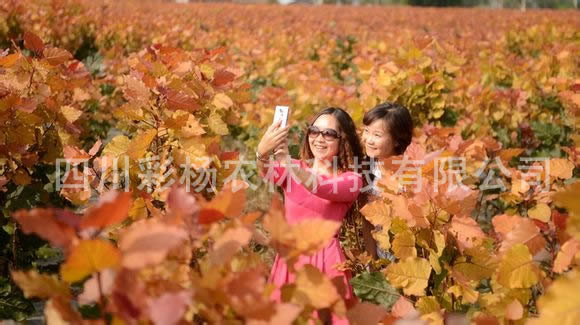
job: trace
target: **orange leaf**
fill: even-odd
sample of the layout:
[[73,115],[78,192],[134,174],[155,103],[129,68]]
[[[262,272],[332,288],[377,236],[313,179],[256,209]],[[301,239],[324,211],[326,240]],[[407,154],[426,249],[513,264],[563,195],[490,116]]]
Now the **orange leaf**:
[[534,255],[544,248],[546,243],[538,228],[531,219],[525,218],[521,218],[518,224],[506,235],[504,240],[501,244],[499,251],[499,256],[502,256],[509,251],[510,248],[516,244],[520,243],[524,244],[528,247],[531,254]]
[[504,214],[498,215],[493,217],[492,221],[495,231],[501,234],[504,238],[515,226],[519,224],[521,217],[517,215],[511,215]]
[[213,250],[210,254],[210,259],[214,265],[221,265],[227,263],[242,247],[247,245],[252,237],[252,232],[244,227],[240,227],[232,229],[228,229],[220,236],[216,240],[213,247]]
[[458,242],[460,249],[470,248],[474,246],[478,239],[486,238],[486,236],[483,232],[479,226],[476,221],[469,217],[454,217],[451,223],[450,231],[456,238]]
[[[246,202],[246,190],[247,184],[237,181],[232,181],[225,185],[219,193],[208,203],[204,205],[199,217],[200,224],[209,224],[220,220],[226,217],[237,217],[241,214]],[[242,186],[242,189],[237,189],[236,186]]]
[[230,304],[237,313],[247,318],[261,319],[266,320],[274,316],[275,302],[271,300],[263,294],[266,287],[266,280],[261,268],[254,268],[244,271],[235,273],[231,275],[232,279],[228,281],[225,287]]
[[553,269],[554,272],[561,273],[569,268],[574,258],[580,250],[580,240],[575,239],[571,239],[564,243],[558,253],[554,262]]
[[16,271],[12,271],[11,274],[14,281],[23,291],[27,298],[33,297],[44,298],[48,298],[54,296],[63,296],[67,297],[71,294],[67,285],[59,281],[55,275],[41,274],[34,270],[26,272]]
[[0,67],[8,68],[12,66],[20,57],[20,55],[18,54],[11,54],[4,57],[0,57]]
[[114,190],[105,193],[100,198],[98,203],[90,208],[83,219],[80,224],[81,229],[94,228],[98,229],[117,224],[123,221],[127,218],[129,210],[132,204],[131,192],[119,192]]
[[562,179],[568,179],[572,177],[574,168],[575,168],[574,163],[573,163],[567,159],[563,159],[553,159],[549,160],[549,172],[550,176],[555,177]]
[[229,83],[234,80],[235,76],[236,75],[226,70],[219,70],[214,73],[214,78],[212,82],[212,86],[220,87]]
[[109,268],[117,268],[121,262],[121,255],[118,249],[109,241],[100,239],[94,239],[92,240],[83,240],[76,246],[72,250],[65,263],[61,265],[61,275],[64,280],[70,283],[79,281],[93,273],[102,271]]
[[139,103],[147,103],[150,95],[149,89],[145,85],[142,81],[132,76],[125,76],[125,80],[126,86],[124,89],[124,94],[127,99]]
[[58,65],[64,63],[73,58],[72,54],[66,50],[65,49],[55,48],[48,48],[44,49],[44,56],[47,61],[52,65]]

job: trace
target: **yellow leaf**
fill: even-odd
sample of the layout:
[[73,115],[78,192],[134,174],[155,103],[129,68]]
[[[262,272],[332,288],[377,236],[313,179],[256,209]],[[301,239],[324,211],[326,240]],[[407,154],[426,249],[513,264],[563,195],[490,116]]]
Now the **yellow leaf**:
[[528,288],[537,283],[538,281],[538,271],[533,263],[532,256],[527,246],[523,244],[516,244],[509,250],[500,263],[497,272],[497,281],[503,286],[510,289],[523,288]]
[[429,297],[422,297],[417,301],[416,306],[417,310],[423,315],[425,314],[429,314],[433,312],[439,312],[441,308],[436,298],[432,296],[427,296]]
[[408,257],[417,257],[417,251],[415,247],[415,238],[413,233],[409,230],[396,234],[392,244],[392,249],[395,256],[400,259],[405,259]]
[[479,294],[479,292],[473,289],[471,286],[467,285],[461,285],[457,284],[447,289],[447,292],[452,294],[456,297],[462,297],[463,302],[471,303],[472,304],[476,302],[478,298]]
[[128,214],[130,218],[136,220],[143,219],[147,217],[147,210],[145,202],[143,198],[139,197],[133,201],[133,203],[130,209]]
[[340,223],[333,220],[328,220],[317,218],[306,219],[294,224],[288,224],[283,215],[280,200],[275,197],[272,202],[272,206],[269,213],[265,217],[263,222],[265,230],[269,231],[271,238],[271,245],[277,249],[278,253],[287,258],[293,259],[301,255],[310,255],[318,251],[328,244],[331,239],[336,233],[340,227]]
[[580,196],[580,182],[576,182],[572,184],[564,191],[556,193],[553,198],[555,203],[560,206],[565,208],[572,214],[568,217],[566,225],[566,232],[575,238],[580,240],[580,200],[578,199]]
[[375,226],[382,226],[383,230],[387,230],[391,227],[390,209],[387,203],[382,200],[376,200],[364,206],[360,211],[366,219],[370,222]]
[[318,309],[331,307],[336,302],[340,299],[338,292],[332,281],[325,276],[322,272],[315,267],[309,264],[305,264],[302,268],[297,271],[296,278],[296,288],[292,296],[291,302],[297,303],[300,305],[308,305]]
[[472,247],[464,251],[465,255],[469,257],[469,260],[464,257],[459,257],[455,262],[452,269],[459,272],[468,279],[474,281],[479,281],[492,275],[497,266],[494,256],[483,246]]
[[431,312],[433,313],[426,314],[421,316],[420,319],[425,322],[420,323],[422,324],[425,323],[431,325],[445,325],[445,322],[441,313],[442,312]]
[[71,252],[65,263],[61,265],[60,273],[63,279],[70,283],[80,281],[92,273],[101,271],[110,268],[115,268],[119,266],[121,262],[121,255],[119,251],[113,244],[106,240],[96,239],[91,240],[84,240],[74,247]]
[[534,219],[536,219],[543,222],[547,222],[550,221],[551,217],[551,211],[550,207],[546,204],[545,203],[541,203],[528,210],[528,216]]
[[431,249],[429,251],[430,253],[428,257],[430,264],[435,272],[436,274],[440,274],[442,270],[441,265],[439,261],[439,257],[436,255],[438,254]]
[[425,296],[425,289],[427,286],[431,271],[430,263],[425,259],[414,257],[408,257],[407,259],[389,265],[384,272],[386,273],[387,278],[392,285],[398,288],[402,288],[406,295]]
[[208,124],[211,130],[218,135],[228,135],[229,131],[227,126],[223,121],[220,115],[215,112],[212,112],[208,118]]
[[102,155],[108,155],[116,158],[126,153],[129,147],[131,140],[127,137],[123,135],[117,135],[107,144],[103,150]]
[[91,98],[90,94],[86,91],[80,88],[75,88],[73,92],[73,101],[78,102],[86,101],[87,100],[91,99]]
[[382,229],[381,231],[373,232],[372,235],[380,249],[384,250],[382,251],[387,251],[391,249],[390,237],[387,230]]
[[219,93],[214,96],[212,103],[216,108],[221,109],[227,109],[233,106],[233,102],[230,97],[223,93]]
[[123,121],[129,123],[135,120],[140,121],[144,119],[143,109],[137,106],[134,102],[129,102],[117,108],[113,112],[113,116],[118,119]]
[[[432,110],[431,114],[434,119],[438,119],[443,115],[445,111],[442,109],[437,109],[433,111]],[[442,102],[443,104],[445,103],[443,102]]]
[[493,113],[492,114],[493,119],[497,121],[503,118],[505,111],[500,109],[498,110]]
[[580,200],[578,199],[580,196],[580,180],[568,186],[565,191],[557,192],[553,197],[555,203],[562,207],[566,208],[570,213],[575,215],[580,216]]
[[540,317],[532,320],[528,323],[531,325],[556,324],[561,325],[577,325],[580,318],[580,295],[577,293],[580,292],[580,270],[574,270],[558,278],[553,282],[544,295],[540,296],[537,303]]
[[146,153],[149,147],[156,136],[158,132],[154,129],[150,129],[141,133],[131,140],[131,142],[127,150],[127,154],[130,158],[134,160],[138,160],[143,157]]
[[66,105],[61,107],[61,112],[67,121],[71,123],[75,122],[82,114],[82,111],[79,110],[69,105]]
[[25,297],[30,298],[30,297],[47,298],[60,295],[68,297],[70,294],[68,286],[60,281],[55,275],[41,274],[34,270],[26,272],[16,271],[12,271],[12,277],[15,283],[23,290]]
[[394,218],[392,219],[391,228],[389,229],[393,234],[397,234],[401,232],[405,231],[409,229],[409,227],[407,223],[404,219],[398,218]]
[[200,67],[200,71],[205,75],[207,79],[213,79],[214,77],[215,70],[212,66],[205,64],[201,64]]

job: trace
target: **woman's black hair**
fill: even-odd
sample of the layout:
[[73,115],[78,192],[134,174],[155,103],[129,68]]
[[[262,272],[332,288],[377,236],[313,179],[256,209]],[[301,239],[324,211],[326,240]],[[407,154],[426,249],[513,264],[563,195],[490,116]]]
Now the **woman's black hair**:
[[391,136],[394,142],[394,153],[397,155],[402,155],[411,142],[413,131],[413,123],[412,118],[407,108],[402,105],[397,103],[386,102],[376,106],[364,114],[363,123],[366,127],[377,120],[384,120]]

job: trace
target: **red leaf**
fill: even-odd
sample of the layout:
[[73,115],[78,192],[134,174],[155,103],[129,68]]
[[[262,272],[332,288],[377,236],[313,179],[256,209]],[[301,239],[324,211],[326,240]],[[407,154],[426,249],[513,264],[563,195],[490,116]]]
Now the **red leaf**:
[[192,112],[200,108],[200,106],[194,98],[187,95],[181,92],[170,89],[167,93],[168,101],[168,107],[173,110],[183,110]]
[[24,40],[24,46],[29,50],[34,52],[38,55],[42,54],[45,48],[45,45],[43,41],[36,34],[26,31],[23,36]]
[[200,214],[199,217],[199,223],[202,224],[210,224],[218,221],[224,218],[225,216],[223,213],[217,210],[211,209],[203,209]]
[[214,73],[214,79],[212,83],[213,86],[219,87],[229,83],[234,80],[235,76],[236,75],[226,70],[220,70]]
[[183,316],[192,300],[192,294],[188,291],[179,291],[181,292],[169,293],[165,293],[158,297],[151,299],[148,301],[150,317],[154,324],[172,325],[178,323]]
[[566,231],[566,223],[568,216],[567,214],[563,214],[559,212],[556,210],[552,210],[552,219],[557,229]]
[[224,151],[226,152],[221,152],[219,156],[220,161],[229,161],[238,160],[239,158],[239,152],[235,151]]
[[24,99],[21,99],[18,105],[14,107],[19,110],[27,113],[31,113],[34,112],[38,105],[38,102],[36,98],[28,98]]
[[186,191],[184,187],[174,186],[168,195],[167,200],[167,208],[168,212],[166,218],[169,222],[178,224],[183,223],[193,227],[197,222],[197,215],[199,212],[200,208],[194,196]]
[[82,229],[93,228],[104,228],[108,226],[120,223],[127,218],[129,210],[132,204],[131,193],[125,192],[110,191],[101,196],[99,203],[95,206],[91,207],[83,219],[80,225]]
[[370,324],[378,324],[385,317],[389,314],[387,310],[380,306],[375,304],[365,302],[361,302],[354,306],[354,308],[349,309],[347,313],[347,317],[351,324],[355,325]]
[[183,243],[189,236],[183,228],[167,225],[155,219],[149,219],[133,223],[121,236],[119,242],[119,246],[123,253],[123,266],[130,269],[138,269],[148,265],[156,264],[163,261],[171,249],[172,249]]
[[67,212],[62,210],[41,208],[37,209],[16,211],[12,216],[17,220],[25,234],[33,233],[46,240],[54,246],[64,248],[68,247],[76,237],[76,232],[72,225],[74,222],[74,216]]

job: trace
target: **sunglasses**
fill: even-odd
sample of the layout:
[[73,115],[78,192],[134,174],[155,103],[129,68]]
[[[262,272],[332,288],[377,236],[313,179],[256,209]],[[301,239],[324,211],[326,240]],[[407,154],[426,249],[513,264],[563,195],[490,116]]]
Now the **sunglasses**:
[[339,133],[335,130],[331,129],[326,129],[322,130],[315,126],[310,126],[307,131],[308,131],[308,136],[311,138],[317,138],[319,134],[322,134],[323,138],[328,141],[339,139],[340,137]]

